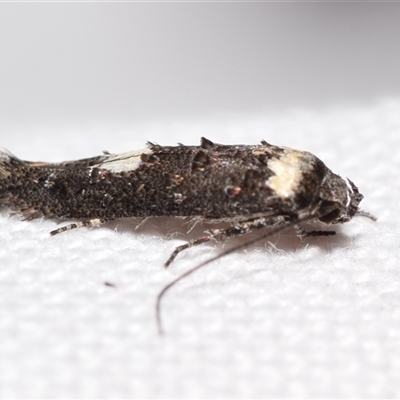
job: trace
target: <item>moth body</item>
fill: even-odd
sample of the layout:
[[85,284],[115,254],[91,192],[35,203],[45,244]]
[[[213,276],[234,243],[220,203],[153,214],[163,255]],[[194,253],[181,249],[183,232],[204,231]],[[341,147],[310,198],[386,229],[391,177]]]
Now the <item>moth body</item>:
[[358,206],[363,197],[352,182],[335,174],[318,158],[311,153],[272,145],[264,141],[259,145],[220,145],[202,137],[200,146],[164,146],[148,143],[147,148],[122,154],[105,154],[101,156],[74,161],[58,163],[32,162],[20,160],[6,150],[0,151],[0,206],[6,207],[28,219],[41,217],[78,221],[50,233],[55,234],[83,226],[98,226],[105,222],[122,218],[137,217],[143,218],[162,216],[179,217],[194,221],[216,222],[223,221],[230,223],[229,228],[209,230],[202,236],[176,248],[166,263],[166,268],[182,250],[213,240],[221,241],[267,227],[265,234],[223,252],[190,269],[166,286],[157,297],[156,310],[158,329],[162,332],[160,306],[162,297],[178,281],[218,258],[294,226],[298,237],[333,235],[335,231],[305,231],[301,224],[318,220],[328,224],[345,223],[358,214],[374,219],[372,216],[359,210]]

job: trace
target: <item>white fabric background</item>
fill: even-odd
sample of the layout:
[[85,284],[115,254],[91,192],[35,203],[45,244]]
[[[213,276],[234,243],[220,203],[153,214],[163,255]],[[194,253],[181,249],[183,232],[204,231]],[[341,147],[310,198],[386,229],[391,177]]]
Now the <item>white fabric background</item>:
[[[157,293],[177,275],[221,250],[221,244],[204,245],[181,254],[167,272],[162,266],[174,247],[186,240],[181,222],[167,219],[151,220],[136,232],[132,223],[123,221],[92,230],[81,229],[50,238],[48,232],[57,226],[54,221],[38,220],[27,222],[2,210],[0,217],[0,397],[162,397],[167,398],[234,397],[400,397],[400,268],[399,262],[400,190],[400,99],[391,99],[364,106],[345,106],[322,110],[290,110],[277,114],[227,116],[219,120],[175,122],[126,127],[98,126],[58,129],[56,138],[51,137],[51,128],[37,126],[28,142],[24,132],[17,132],[7,142],[10,151],[25,159],[53,161],[94,156],[105,150],[120,152],[142,147],[147,139],[165,144],[197,144],[201,135],[218,142],[255,144],[264,139],[274,144],[309,150],[317,155],[334,171],[353,180],[365,197],[361,207],[379,217],[376,223],[364,218],[357,218],[345,225],[334,228],[338,236],[299,241],[292,232],[283,233],[246,250],[234,253],[210,265],[179,284],[166,296],[163,307],[166,336],[158,337],[156,330],[154,308]],[[104,281],[115,283],[116,288],[105,287]],[[200,234],[205,227],[197,227],[194,233]]]

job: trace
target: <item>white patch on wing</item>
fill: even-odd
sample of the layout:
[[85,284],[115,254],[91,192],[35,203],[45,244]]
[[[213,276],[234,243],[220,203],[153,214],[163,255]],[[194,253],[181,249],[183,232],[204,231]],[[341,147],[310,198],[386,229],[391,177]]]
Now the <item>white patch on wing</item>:
[[112,154],[104,156],[102,162],[93,166],[95,167],[103,169],[116,173],[126,171],[131,171],[136,169],[142,164],[141,157],[142,154],[149,154],[153,151],[149,148],[142,149],[136,150],[130,152],[119,154]]
[[266,182],[267,186],[274,190],[277,195],[285,198],[290,197],[295,195],[296,189],[299,185],[302,179],[304,171],[309,169],[311,164],[309,159],[309,153],[290,149],[285,147],[284,153],[278,158],[273,158],[268,161],[268,167],[275,175],[271,176]]

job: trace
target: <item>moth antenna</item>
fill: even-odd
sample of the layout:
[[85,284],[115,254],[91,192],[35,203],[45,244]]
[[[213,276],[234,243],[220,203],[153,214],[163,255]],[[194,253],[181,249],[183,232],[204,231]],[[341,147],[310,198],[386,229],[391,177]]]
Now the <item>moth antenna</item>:
[[167,291],[180,281],[203,267],[229,254],[242,249],[246,248],[279,232],[281,232],[300,223],[316,219],[322,217],[325,213],[322,215],[315,215],[309,216],[302,218],[296,219],[296,221],[289,221],[275,228],[270,230],[262,236],[255,238],[244,243],[229,249],[223,251],[219,254],[213,257],[208,259],[194,267],[185,272],[176,278],[171,282],[164,287],[158,295],[157,297],[155,310],[156,314],[156,319],[158,331],[161,336],[164,332],[161,315],[161,302]]

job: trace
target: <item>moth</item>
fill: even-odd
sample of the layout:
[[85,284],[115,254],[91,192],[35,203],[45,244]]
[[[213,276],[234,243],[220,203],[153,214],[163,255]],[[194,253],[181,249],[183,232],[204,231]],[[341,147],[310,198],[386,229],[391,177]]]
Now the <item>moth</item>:
[[5,207],[29,220],[40,217],[77,221],[50,232],[52,236],[76,228],[97,226],[116,219],[136,217],[142,218],[165,216],[182,218],[193,224],[200,222],[214,223],[227,222],[228,228],[217,228],[206,231],[204,235],[177,247],[165,264],[166,268],[182,250],[213,240],[221,241],[261,229],[267,230],[264,234],[233,249],[224,250],[221,254],[198,265],[174,280],[160,292],[156,304],[158,325],[161,332],[160,303],[166,291],[181,279],[217,258],[294,226],[298,237],[334,235],[334,231],[304,230],[304,223],[318,220],[328,225],[347,222],[357,215],[373,217],[358,208],[363,196],[353,182],[333,173],[319,158],[309,152],[275,146],[264,141],[257,145],[221,145],[202,137],[200,146],[163,146],[149,142],[146,148],[122,154],[105,153],[100,156],[80,160],[57,163],[33,162],[20,160],[5,149],[0,151],[0,206]]

